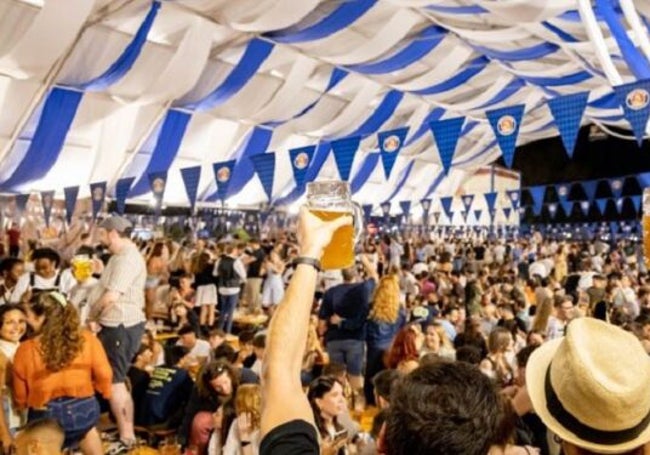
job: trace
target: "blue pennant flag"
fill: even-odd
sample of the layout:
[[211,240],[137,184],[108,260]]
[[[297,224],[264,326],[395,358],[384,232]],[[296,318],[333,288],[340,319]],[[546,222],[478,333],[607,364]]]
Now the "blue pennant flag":
[[492,217],[495,209],[498,193],[496,192],[489,192],[484,194],[484,197],[486,201],[488,210],[488,211]]
[[433,212],[434,220],[435,224],[438,225],[440,220],[441,212]]
[[463,195],[461,198],[462,203],[465,211],[469,213],[471,207],[474,200],[474,195]]
[[573,206],[573,202],[564,199],[562,200],[561,198],[560,203],[564,212],[567,217],[571,215],[572,210]]
[[636,212],[639,214],[641,213],[641,208],[642,196],[638,195],[634,195],[636,196],[631,196],[630,198],[632,202]]
[[520,205],[521,197],[521,195],[520,190],[507,190],[506,194],[511,203],[512,207],[514,210],[518,210]]
[[41,191],[41,199],[46,226],[49,227],[50,223],[51,212],[53,207],[54,201],[54,193],[56,193],[53,190],[49,191]]
[[617,210],[619,214],[621,214],[623,209],[623,202],[624,202],[623,198],[619,198],[615,200],[615,205]]
[[447,176],[451,167],[459,139],[465,119],[465,117],[459,117],[431,122],[429,125],[431,130],[436,144],[440,159],[441,165],[444,171]]
[[194,211],[196,203],[201,172],[201,165],[192,167],[179,169],[180,171],[192,212]]
[[598,181],[592,180],[594,181],[585,181],[581,182],[581,184],[589,202],[593,202],[595,199],[595,197],[598,185]]
[[373,205],[371,204],[366,204],[368,205],[363,205],[362,207],[364,215],[364,219],[367,224],[370,220],[373,209]]
[[382,203],[381,204],[380,206],[384,217],[387,218],[389,217],[391,208],[391,203],[390,201],[386,201]]
[[639,185],[642,189],[648,187],[650,187],[650,172],[644,172],[646,173],[641,173],[637,174],[637,181]]
[[409,128],[407,127],[397,129],[378,133],[378,142],[384,169],[385,178],[388,180],[394,165],[397,156],[403,145]]
[[561,138],[568,156],[572,159],[581,122],[588,100],[589,92],[580,92],[578,93],[557,97],[549,100],[548,105],[553,116]]
[[167,177],[167,171],[161,171],[159,172],[153,172],[148,174],[148,176],[150,187],[156,202],[155,211],[156,215],[159,215],[161,213],[163,197],[166,185]]
[[75,209],[79,191],[79,186],[72,187],[68,187],[64,188],[64,196],[66,212],[66,219],[69,225],[71,223],[72,219]]
[[263,226],[265,226],[267,222],[270,215],[270,211],[266,210],[262,211],[261,211],[259,215],[260,219],[260,224]]
[[516,105],[486,112],[488,119],[493,130],[507,167],[512,168],[514,157],[517,139],[519,132],[522,117],[525,109],[525,105]]
[[316,145],[307,146],[289,150],[291,163],[293,171],[294,179],[298,188],[301,188],[305,182],[306,173],[312,161],[313,156],[316,149]]
[[410,214],[411,205],[411,201],[400,201],[399,204],[402,211],[402,213],[407,220]]
[[428,214],[430,210],[432,201],[430,198],[425,198],[420,200],[420,203],[425,214]]
[[92,205],[92,219],[96,221],[98,213],[101,211],[105,200],[106,194],[107,182],[103,181],[90,184],[90,190]]
[[580,207],[584,216],[588,216],[590,207],[590,202],[588,201],[581,201],[580,203]]
[[559,198],[562,201],[567,199],[569,195],[569,189],[570,189],[569,185],[565,184],[558,184],[560,185],[556,185],[556,191]]
[[25,194],[17,194],[15,197],[16,210],[18,214],[22,214],[25,210],[27,205],[27,203],[31,195],[29,193]]
[[509,207],[504,207],[502,210],[506,220],[508,221],[509,220],[512,209]]
[[539,186],[529,187],[528,190],[533,200],[533,210],[536,215],[540,214],[542,209],[546,188],[544,185]]
[[476,210],[474,210],[474,214],[476,222],[480,222],[480,219],[482,214],[482,210],[478,209]]
[[608,199],[602,198],[604,199],[597,199],[596,202],[600,212],[603,216],[605,214],[606,206],[607,208]]
[[555,217],[557,213],[557,204],[555,203],[549,203],[547,206],[551,219],[555,219]]
[[269,201],[272,200],[276,157],[275,152],[271,152],[269,153],[262,153],[254,155],[250,157],[251,161]]
[[616,199],[620,198],[622,194],[624,181],[623,178],[616,178],[612,179],[609,179],[609,182],[611,190],[613,195]]
[[118,214],[123,215],[125,211],[126,201],[127,196],[133,183],[135,179],[134,177],[129,177],[120,179],[116,183],[115,191],[116,205],[116,210]]
[[440,200],[441,205],[446,216],[451,220],[452,216],[452,211],[451,209],[453,200],[453,196],[448,196],[446,197],[441,197]]
[[357,137],[348,138],[332,141],[331,145],[337,167],[341,180],[348,181],[352,167],[353,161],[360,143],[360,136],[355,136]]
[[462,218],[464,223],[468,222],[467,221],[467,217],[469,213],[470,212],[464,211],[466,210],[462,210],[461,209],[460,214]]
[[622,106],[625,117],[630,124],[637,140],[638,145],[641,146],[645,135],[650,115],[650,80],[644,80],[613,87],[618,103]]
[[615,234],[619,232],[619,227],[620,227],[618,222],[613,221],[609,223],[610,231],[613,234]]
[[229,184],[232,176],[232,172],[235,164],[235,160],[230,160],[228,161],[213,163],[213,169],[215,177],[217,188],[217,195],[220,200],[225,201],[227,194]]

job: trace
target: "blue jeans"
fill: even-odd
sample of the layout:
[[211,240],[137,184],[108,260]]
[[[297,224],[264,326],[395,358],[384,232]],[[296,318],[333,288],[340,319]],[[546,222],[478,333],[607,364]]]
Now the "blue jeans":
[[239,298],[239,294],[229,295],[223,295],[219,294],[220,304],[220,314],[218,322],[217,328],[223,330],[227,333],[232,333],[233,318],[234,312],[237,306]]
[[366,360],[366,367],[364,383],[364,393],[367,405],[375,405],[374,386],[372,380],[376,374],[385,369],[383,358],[386,350],[369,344],[367,349]]
[[44,418],[52,418],[58,421],[65,433],[65,437],[64,448],[75,448],[86,435],[96,424],[100,416],[99,404],[95,396],[85,398],[79,398],[63,397],[51,400],[47,404],[45,409],[29,409],[28,416],[28,421],[38,420]]
[[361,376],[363,371],[365,341],[357,340],[334,340],[329,342],[328,340],[326,348],[331,362],[339,363],[346,365],[348,374],[355,376]]

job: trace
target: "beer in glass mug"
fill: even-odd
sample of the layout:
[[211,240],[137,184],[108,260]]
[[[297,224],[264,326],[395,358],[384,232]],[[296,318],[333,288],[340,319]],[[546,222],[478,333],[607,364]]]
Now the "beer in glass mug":
[[307,183],[307,207],[315,215],[325,221],[330,221],[342,216],[350,215],[354,217],[353,225],[344,226],[336,230],[329,244],[325,249],[321,261],[321,266],[323,270],[341,269],[353,266],[355,261],[355,247],[363,228],[362,222],[363,218],[360,206],[352,201],[350,189],[348,182],[340,181],[319,181]]

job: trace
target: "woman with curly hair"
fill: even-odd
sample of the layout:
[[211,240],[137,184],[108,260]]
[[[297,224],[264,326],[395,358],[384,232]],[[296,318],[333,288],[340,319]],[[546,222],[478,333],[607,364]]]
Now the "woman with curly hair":
[[397,273],[392,273],[381,278],[376,289],[368,319],[366,335],[367,348],[366,357],[366,370],[364,384],[364,393],[367,404],[374,405],[373,381],[372,380],[375,375],[384,369],[383,360],[384,356],[396,334],[405,323],[406,319],[406,310],[400,303],[399,277]]
[[12,396],[12,365],[21,339],[26,331],[26,315],[20,306],[9,304],[5,304],[0,307],[0,380],[2,384],[0,395],[4,412],[0,412],[0,437],[4,453],[8,453],[13,442],[13,437],[23,422],[23,416],[16,410]]
[[402,373],[407,374],[419,366],[420,349],[422,348],[424,337],[418,324],[410,324],[399,331],[394,339],[387,357],[386,366],[391,369],[396,369]]
[[236,419],[232,423],[229,430],[226,442],[223,448],[223,455],[250,455],[259,453],[259,449],[261,440],[260,428],[261,412],[261,389],[259,385],[255,384],[245,384],[238,388],[235,400]]
[[99,405],[95,397],[95,391],[101,393],[106,399],[110,398],[111,391],[112,371],[105,352],[99,340],[89,331],[81,328],[78,312],[58,291],[39,294],[26,309],[28,323],[34,331],[35,337],[21,344],[16,353],[13,370],[14,397],[18,408],[29,408],[28,420],[32,421],[41,418],[55,418],[65,431],[65,448],[74,448],[78,445],[84,454],[103,454],[102,446],[99,434],[95,427],[100,415]]

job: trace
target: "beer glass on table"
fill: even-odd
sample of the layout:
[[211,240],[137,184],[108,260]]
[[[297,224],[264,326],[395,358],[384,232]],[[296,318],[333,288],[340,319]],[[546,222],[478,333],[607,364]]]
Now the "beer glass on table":
[[361,207],[351,200],[351,193],[349,183],[342,181],[319,181],[307,183],[307,208],[321,220],[330,221],[342,216],[350,215],[354,217],[353,225],[344,226],[336,230],[329,244],[325,249],[321,261],[321,266],[323,270],[341,269],[353,266],[355,261],[355,246],[360,237],[363,227],[363,213]]

